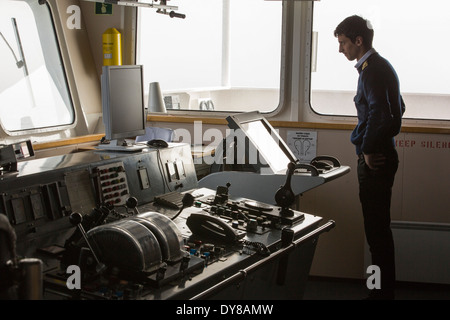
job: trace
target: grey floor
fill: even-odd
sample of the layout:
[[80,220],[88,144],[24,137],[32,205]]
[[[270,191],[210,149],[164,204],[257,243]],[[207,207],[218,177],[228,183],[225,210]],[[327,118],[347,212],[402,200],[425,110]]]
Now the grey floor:
[[[361,300],[367,297],[368,292],[364,280],[348,279],[341,279],[321,277],[310,277],[305,288],[304,300]],[[396,296],[394,300],[450,300],[450,285],[419,283],[397,282]]]

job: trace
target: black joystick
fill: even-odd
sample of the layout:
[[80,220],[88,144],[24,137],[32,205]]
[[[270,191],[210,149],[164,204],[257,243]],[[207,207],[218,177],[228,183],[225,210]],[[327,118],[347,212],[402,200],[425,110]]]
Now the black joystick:
[[69,217],[69,220],[71,224],[77,226],[81,233],[85,241],[89,247],[97,263],[96,271],[99,273],[103,272],[106,267],[105,265],[100,262],[88,239],[87,235],[82,225],[83,218],[81,214],[77,212],[73,212]]
[[[83,219],[81,214],[77,212],[73,212],[69,217],[69,220],[72,225],[77,226],[81,223]],[[83,233],[84,233],[84,229],[81,225],[81,227],[80,231]]]
[[276,204],[281,208],[280,214],[283,216],[293,216],[294,214],[290,207],[294,203],[295,199],[295,195],[292,190],[291,185],[291,178],[293,174],[296,167],[295,163],[291,162],[288,165],[286,183],[276,192],[275,197]]
[[277,205],[281,207],[281,215],[291,217],[295,214],[293,212],[289,207],[294,203],[295,199],[295,195],[291,187],[291,179],[296,169],[305,169],[312,174],[310,176],[318,176],[319,174],[318,170],[313,166],[309,164],[290,162],[287,167],[286,180],[285,185],[280,188],[275,195],[275,200]]
[[137,198],[133,197],[129,197],[126,202],[126,206],[131,209],[133,209],[134,212],[137,216],[139,213],[139,212],[137,208],[138,202]]
[[133,208],[137,206],[138,203],[137,198],[133,197],[131,197],[127,199],[126,204],[129,208]]

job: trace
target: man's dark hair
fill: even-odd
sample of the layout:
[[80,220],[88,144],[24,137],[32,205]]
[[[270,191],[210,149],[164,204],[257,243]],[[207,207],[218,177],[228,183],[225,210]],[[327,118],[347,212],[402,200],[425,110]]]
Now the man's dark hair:
[[352,16],[348,17],[341,22],[336,28],[334,32],[335,37],[340,36],[338,35],[343,35],[350,39],[354,44],[356,40],[356,37],[361,36],[363,40],[363,45],[368,49],[372,49],[372,43],[374,35],[374,31],[369,21],[357,15]]

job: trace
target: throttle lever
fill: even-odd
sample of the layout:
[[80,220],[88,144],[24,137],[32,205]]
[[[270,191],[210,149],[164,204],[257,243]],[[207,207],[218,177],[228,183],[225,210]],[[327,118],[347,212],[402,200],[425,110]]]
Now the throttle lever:
[[292,216],[294,215],[293,211],[288,208],[295,202],[295,195],[292,189],[291,184],[291,180],[295,170],[298,169],[306,169],[311,172],[311,176],[318,176],[319,174],[317,170],[314,166],[307,164],[301,163],[289,162],[287,167],[285,184],[279,188],[275,195],[275,200],[277,205],[281,207],[281,215],[288,216]]
[[287,216],[293,216],[293,211],[288,208],[295,200],[295,195],[292,190],[291,185],[291,179],[293,174],[296,167],[296,163],[290,162],[286,173],[286,180],[284,185],[280,187],[280,189],[276,192],[275,197],[276,204],[282,208],[280,214]]
[[97,263],[96,271],[101,274],[106,268],[106,266],[102,263],[101,263],[91,245],[83,226],[82,225],[81,221],[82,222],[83,218],[81,214],[77,212],[74,212],[70,215],[69,220],[72,225],[77,226],[90,249]]

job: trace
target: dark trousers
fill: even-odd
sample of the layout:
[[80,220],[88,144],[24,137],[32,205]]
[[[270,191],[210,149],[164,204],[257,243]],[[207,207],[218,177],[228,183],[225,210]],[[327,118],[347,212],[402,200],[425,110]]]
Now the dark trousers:
[[381,292],[385,292],[389,294],[393,293],[395,284],[395,267],[394,244],[393,237],[390,225],[391,220],[390,213],[392,190],[395,175],[398,168],[398,154],[394,149],[387,157],[386,163],[377,170],[371,170],[366,164],[362,156],[359,157],[357,170],[359,185],[359,196],[362,207],[366,239],[370,249],[372,261],[372,265],[376,265],[380,268],[381,276]]

